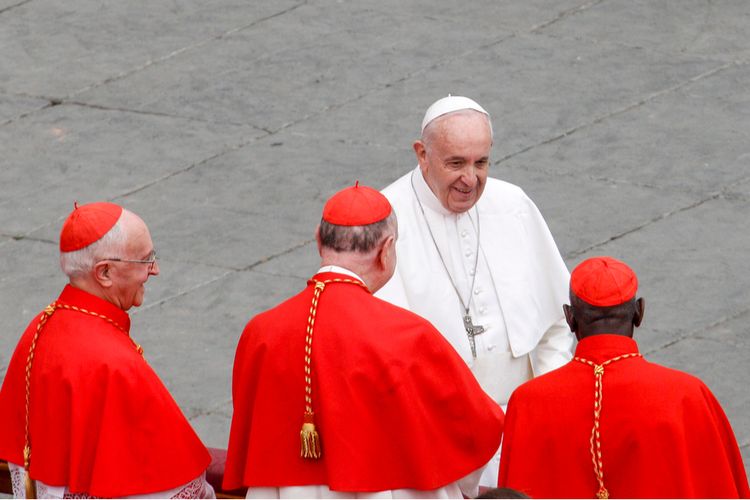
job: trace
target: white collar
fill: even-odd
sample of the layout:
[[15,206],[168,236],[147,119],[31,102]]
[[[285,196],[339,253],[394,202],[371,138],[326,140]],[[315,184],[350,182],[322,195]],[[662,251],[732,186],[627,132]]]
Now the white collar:
[[329,266],[324,266],[320,268],[316,274],[328,272],[341,274],[349,276],[358,280],[363,283],[365,283],[363,279],[355,273],[345,268],[339,266],[333,265],[327,265]]

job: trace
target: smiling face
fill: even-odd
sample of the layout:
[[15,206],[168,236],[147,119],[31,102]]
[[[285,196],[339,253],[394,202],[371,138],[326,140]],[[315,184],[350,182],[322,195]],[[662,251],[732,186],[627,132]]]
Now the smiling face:
[[489,157],[492,144],[492,136],[487,116],[479,112],[471,110],[463,110],[437,118],[425,128],[423,139],[415,142],[414,147],[424,179],[432,191],[444,207],[451,212],[460,213],[467,211],[479,200],[485,186],[489,165]]
[[[146,263],[111,261],[107,261],[109,276],[111,280],[111,286],[107,292],[108,300],[122,309],[126,311],[134,306],[138,308],[143,302],[146,282],[150,276],[159,274],[159,266],[157,261],[153,266]],[[136,215],[126,211],[120,221],[126,234],[125,243],[118,257],[122,259],[135,260],[148,260],[151,256],[154,249],[150,234],[144,222]]]

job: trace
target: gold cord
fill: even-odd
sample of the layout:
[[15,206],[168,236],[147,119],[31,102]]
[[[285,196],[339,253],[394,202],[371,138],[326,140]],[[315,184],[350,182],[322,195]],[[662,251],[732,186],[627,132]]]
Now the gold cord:
[[327,285],[331,283],[348,283],[360,286],[369,292],[368,287],[361,282],[353,279],[337,278],[323,281],[313,280],[315,286],[307,323],[305,342],[304,368],[305,372],[305,412],[303,418],[303,424],[300,433],[301,447],[300,456],[304,458],[317,459],[321,457],[322,453],[320,437],[315,428],[312,395],[312,368],[311,364],[313,333],[320,295]]
[[592,429],[590,441],[590,450],[595,473],[599,486],[596,496],[599,499],[609,499],[609,493],[604,484],[603,464],[601,446],[600,423],[603,395],[603,381],[604,367],[619,360],[635,357],[642,357],[641,353],[629,353],[607,360],[601,364],[597,364],[584,358],[578,357],[574,357],[575,360],[588,365],[594,368],[595,380],[594,411],[594,423]]
[[23,454],[24,456],[24,467],[26,474],[26,498],[36,498],[37,495],[35,481],[31,479],[30,474],[31,447],[30,438],[30,395],[32,366],[38,339],[43,328],[48,320],[54,313],[58,309],[64,309],[76,311],[103,319],[117,328],[128,336],[138,353],[143,357],[143,351],[142,347],[130,338],[128,332],[123,327],[107,316],[70,305],[53,302],[45,308],[40,318],[30,346],[26,364],[25,377],[25,441]]

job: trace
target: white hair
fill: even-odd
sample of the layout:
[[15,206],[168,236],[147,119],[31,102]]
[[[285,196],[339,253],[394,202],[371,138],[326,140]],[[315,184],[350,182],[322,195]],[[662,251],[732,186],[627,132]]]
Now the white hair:
[[107,258],[119,257],[119,253],[124,247],[126,238],[126,234],[121,225],[122,215],[116,223],[104,236],[95,242],[81,249],[74,251],[60,253],[60,265],[63,272],[70,278],[87,274],[92,270],[97,262]]

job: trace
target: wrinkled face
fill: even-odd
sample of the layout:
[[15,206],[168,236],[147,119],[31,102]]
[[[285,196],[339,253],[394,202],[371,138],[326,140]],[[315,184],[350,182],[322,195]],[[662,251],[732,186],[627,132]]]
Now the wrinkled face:
[[461,213],[470,209],[479,200],[485,185],[488,171],[492,137],[487,116],[479,112],[468,110],[440,117],[428,125],[421,141],[416,141],[414,146],[423,176],[429,187],[444,207],[454,213]]
[[[125,311],[134,306],[138,308],[143,302],[146,282],[150,276],[159,274],[159,266],[157,262],[152,265],[145,263],[110,261],[110,277],[113,285],[109,291],[110,301]],[[125,247],[120,251],[119,258],[130,260],[148,260],[152,255],[154,248],[148,229],[141,219],[134,215],[123,228],[127,235]]]

